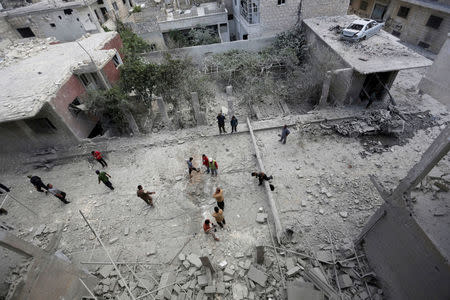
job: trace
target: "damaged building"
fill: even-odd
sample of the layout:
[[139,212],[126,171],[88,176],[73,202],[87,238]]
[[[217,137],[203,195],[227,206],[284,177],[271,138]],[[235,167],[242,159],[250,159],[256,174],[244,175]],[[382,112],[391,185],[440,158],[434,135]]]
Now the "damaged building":
[[398,42],[396,38],[390,34],[382,31],[366,40],[355,43],[341,41],[341,31],[359,17],[352,15],[347,16],[321,17],[303,20],[306,37],[310,46],[311,56],[318,76],[323,76],[323,87],[319,105],[334,104],[349,104],[373,101],[382,101],[386,99],[395,102],[389,90],[397,75],[400,70],[430,66],[433,62],[414,52]]
[[349,8],[349,13],[358,15],[365,18],[369,18],[385,23],[384,29],[403,41],[430,51],[437,54],[446,40],[447,35],[450,30],[450,2],[446,0],[437,0],[433,1],[423,0],[351,0]]
[[9,142],[2,147],[2,151],[26,150],[30,147],[43,147],[58,144],[78,143],[80,139],[95,135],[102,132],[98,117],[92,115],[86,112],[81,99],[88,89],[106,89],[119,79],[119,72],[118,68],[122,61],[119,53],[122,43],[118,34],[113,32],[95,34],[75,42],[51,45],[45,49],[29,57],[18,60],[0,69],[0,77],[10,79],[0,81],[0,88],[2,92],[0,98],[0,138]]

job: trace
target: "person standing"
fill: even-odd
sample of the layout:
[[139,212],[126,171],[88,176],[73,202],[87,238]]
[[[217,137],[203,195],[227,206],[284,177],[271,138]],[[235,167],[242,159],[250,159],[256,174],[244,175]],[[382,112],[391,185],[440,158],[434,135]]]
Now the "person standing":
[[47,190],[48,189],[46,185],[42,182],[41,178],[37,176],[28,175],[27,177],[30,178],[30,182],[31,182],[38,192],[43,192],[45,191],[41,189],[43,189]]
[[210,160],[209,158],[209,167],[211,172],[211,176],[217,176],[218,165],[216,161],[211,158]]
[[219,237],[218,239],[214,232],[216,231],[215,226],[213,223],[212,225],[209,219],[207,219],[204,221],[203,228],[204,232],[207,234],[211,234],[213,236],[214,240],[219,241]]
[[92,151],[91,153],[96,160],[101,164],[103,168],[108,166],[106,162],[103,158],[101,153],[98,151]]
[[156,193],[154,192],[152,192],[144,191],[142,186],[140,185],[138,185],[137,189],[137,196],[144,200],[147,204],[153,207],[153,200],[151,196],[149,196]]
[[269,177],[263,172],[254,172],[252,173],[251,174],[251,175],[257,177],[259,181],[259,185],[262,185],[264,180],[268,181],[274,178],[272,177],[274,176],[269,176]]
[[67,204],[71,202],[67,200],[66,199],[66,193],[58,189],[54,188],[52,184],[47,184],[47,189],[46,194],[47,192],[52,194],[64,203]]
[[237,118],[234,116],[233,115],[230,122],[232,129],[232,133],[235,132],[237,132],[237,128],[238,122]]
[[100,184],[100,182],[103,182],[106,186],[112,190],[114,190],[114,188],[109,180],[110,177],[111,179],[111,176],[105,172],[104,171],[100,172],[101,171],[97,170],[95,172],[98,176],[98,184]]
[[210,171],[209,163],[209,159],[204,153],[202,156],[202,163],[206,168],[206,173],[209,173]]
[[225,224],[226,224],[223,214],[223,210],[218,207],[214,207],[214,213],[212,214],[218,224],[222,229]]
[[278,140],[284,144],[286,144],[286,141],[287,137],[290,133],[289,128],[288,130],[287,125],[284,125],[282,131],[281,136],[281,138],[282,139]]
[[192,174],[191,174],[193,170],[197,171],[198,173],[200,170],[199,168],[195,168],[193,165],[193,159],[191,156],[188,161],[187,159],[188,170],[189,172],[189,177],[192,178]]
[[222,129],[224,133],[226,133],[225,126],[225,116],[221,113],[223,112],[220,112],[217,117],[219,130],[220,132],[221,135],[222,133]]
[[217,205],[220,209],[224,210],[224,202],[223,189],[217,187],[215,193],[213,194],[213,198],[215,198],[217,203]]

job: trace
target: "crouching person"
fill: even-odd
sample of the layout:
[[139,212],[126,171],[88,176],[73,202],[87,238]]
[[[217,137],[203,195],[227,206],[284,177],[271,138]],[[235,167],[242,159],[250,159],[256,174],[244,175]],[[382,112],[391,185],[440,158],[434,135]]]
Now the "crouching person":
[[207,234],[211,234],[213,236],[214,240],[219,241],[219,237],[218,239],[214,232],[216,231],[215,226],[215,225],[211,223],[209,219],[207,219],[204,221],[203,228],[205,233]]

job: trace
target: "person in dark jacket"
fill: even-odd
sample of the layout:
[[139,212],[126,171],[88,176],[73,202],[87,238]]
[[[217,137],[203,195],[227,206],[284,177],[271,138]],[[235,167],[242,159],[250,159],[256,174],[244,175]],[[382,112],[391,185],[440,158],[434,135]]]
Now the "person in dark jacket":
[[60,200],[64,203],[67,204],[71,202],[66,199],[66,193],[58,189],[54,188],[52,184],[47,184],[47,192],[50,193]]
[[278,140],[284,144],[286,144],[286,141],[287,137],[290,133],[289,128],[288,130],[287,125],[284,125],[283,130],[282,128],[281,138],[282,139]]
[[[46,185],[42,182],[41,178],[37,176],[28,175],[28,178],[30,178],[30,182],[31,182],[38,192],[43,192],[48,189]],[[43,189],[45,190],[42,190]]]
[[217,117],[219,130],[220,132],[221,135],[222,133],[222,129],[224,133],[226,133],[225,126],[225,116],[221,113],[223,112],[220,112]]
[[232,116],[230,123],[232,128],[232,132],[237,132],[237,128],[238,122],[237,118],[234,116]]
[[268,181],[274,178],[272,177],[274,176],[268,176],[263,172],[252,172],[251,175],[256,177],[259,181],[259,185],[262,185],[264,181],[264,180]]

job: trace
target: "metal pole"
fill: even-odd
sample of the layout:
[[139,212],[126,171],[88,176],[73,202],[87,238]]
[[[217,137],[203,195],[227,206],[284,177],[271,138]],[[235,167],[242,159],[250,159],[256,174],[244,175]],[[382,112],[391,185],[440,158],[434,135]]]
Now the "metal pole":
[[86,49],[80,44],[78,40],[76,40],[76,42],[80,47],[80,48],[84,50],[89,57],[91,61],[94,65],[95,67],[95,71],[96,73],[100,78],[105,89],[109,89],[110,87],[108,83],[101,72],[98,68],[96,63],[94,61],[92,57]]
[[90,294],[95,300],[97,300],[97,296],[96,298],[95,296],[92,292],[80,277],[79,279],[80,281]]
[[80,213],[90,229],[93,233],[105,251],[114,268],[118,274],[130,296],[133,300],[137,300],[136,299],[132,293],[132,292],[129,287],[122,275],[116,264],[114,262],[108,251],[104,245],[102,241],[95,230],[93,229],[88,221],[80,209],[79,212]]
[[[148,292],[150,292],[150,290],[146,287],[142,281],[135,273],[127,264],[126,266],[133,275],[144,287],[147,291]],[[155,298],[151,293],[150,295],[154,300]]]

